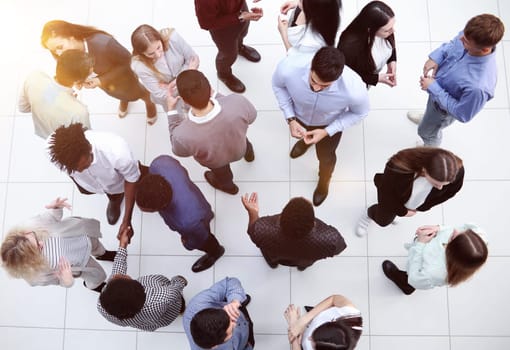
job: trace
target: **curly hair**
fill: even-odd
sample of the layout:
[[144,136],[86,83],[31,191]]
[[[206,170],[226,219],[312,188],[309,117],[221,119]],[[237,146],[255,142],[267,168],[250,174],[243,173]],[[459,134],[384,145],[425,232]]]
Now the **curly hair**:
[[112,278],[106,285],[102,291],[99,298],[101,306],[110,314],[121,320],[134,317],[143,308],[146,298],[145,288],[136,280],[128,278]]
[[280,225],[282,234],[296,238],[304,236],[312,230],[315,224],[314,208],[310,201],[302,197],[297,197],[291,199],[284,208],[280,217]]
[[86,129],[81,123],[74,123],[67,126],[59,126],[50,137],[48,148],[51,162],[57,165],[61,171],[66,171],[69,175],[76,169],[80,159],[91,151],[91,145],[85,137],[84,133]]
[[49,270],[49,265],[39,248],[31,243],[27,237],[27,232],[33,232],[38,240],[42,240],[48,233],[43,230],[37,230],[21,227],[15,227],[8,232],[2,244],[0,249],[3,266],[10,276],[17,278],[21,278],[29,281],[33,279],[41,273]]
[[156,174],[147,174],[137,183],[137,191],[135,197],[136,204],[141,208],[151,211],[158,211],[164,209],[171,202],[173,194],[172,187],[163,176]]

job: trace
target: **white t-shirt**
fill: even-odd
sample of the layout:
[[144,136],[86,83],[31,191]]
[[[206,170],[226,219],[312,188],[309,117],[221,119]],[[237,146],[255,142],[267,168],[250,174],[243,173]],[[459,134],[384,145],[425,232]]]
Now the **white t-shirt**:
[[405,207],[409,209],[414,210],[424,203],[427,197],[431,191],[433,187],[431,183],[423,176],[419,176],[414,180],[412,190],[411,196],[405,204]]
[[332,307],[327,309],[320,313],[309,323],[307,327],[303,333],[302,340],[302,346],[303,350],[313,350],[312,343],[310,338],[315,329],[325,323],[337,320],[341,318],[361,317],[361,312],[357,309],[351,306],[345,306],[343,307]]
[[388,40],[375,36],[373,45],[371,53],[376,67],[376,72],[380,72],[384,67],[391,56],[393,49],[391,45]]
[[[321,47],[326,46],[326,44],[322,36],[318,33],[313,31],[310,26],[305,25],[307,24],[301,24],[303,25],[289,26],[287,34],[289,43],[293,46],[289,49],[288,54],[299,52],[314,52],[318,51]],[[295,13],[295,8],[290,10],[289,11],[289,23],[293,20]]]

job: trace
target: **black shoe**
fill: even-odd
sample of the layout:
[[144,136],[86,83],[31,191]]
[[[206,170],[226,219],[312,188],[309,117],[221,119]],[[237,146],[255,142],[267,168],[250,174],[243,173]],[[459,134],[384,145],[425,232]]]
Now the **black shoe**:
[[207,182],[214,188],[227,193],[230,194],[234,195],[238,193],[239,189],[237,185],[233,184],[233,187],[228,187],[220,186],[217,182],[214,173],[211,171],[207,171],[203,174]]
[[224,254],[225,250],[223,246],[220,246],[220,252],[216,255],[212,255],[208,254],[208,253],[199,258],[192,266],[192,271],[196,273],[199,272],[203,271],[209,268]]
[[107,208],[107,220],[110,225],[112,225],[116,224],[120,216],[121,212],[121,206],[124,195],[118,197],[118,199],[110,200],[109,201]]
[[304,306],[304,308],[306,312],[309,312],[315,307],[311,306]]
[[261,58],[260,54],[253,48],[249,46],[243,45],[239,48],[238,54],[250,61],[253,62],[258,62],[262,59]]
[[112,251],[106,250],[104,254],[99,256],[95,256],[96,260],[111,261],[113,262],[115,258],[117,252],[116,251]]
[[251,301],[251,296],[248,294],[246,294],[246,298],[241,304],[242,307],[246,307]]
[[86,281],[83,281],[83,285],[87,288],[98,293],[101,293],[106,284],[107,283],[103,282],[97,287],[93,289],[88,288],[85,282]]
[[297,268],[299,271],[303,271],[308,267],[310,266],[297,266]]
[[295,158],[299,157],[305,153],[310,146],[310,145],[305,144],[303,140],[300,140],[296,142],[292,149],[290,153],[290,157],[294,159]]
[[320,184],[320,181],[313,194],[313,202],[314,206],[318,206],[322,204],[323,201],[327,198],[328,194],[329,186],[329,181],[328,184],[324,186]]
[[401,289],[404,294],[408,295],[412,294],[415,290],[415,288],[408,284],[407,279],[408,277],[406,272],[399,270],[395,264],[389,260],[385,260],[382,264],[382,268],[385,275],[389,279],[393,282]]
[[248,141],[246,151],[244,157],[244,159],[248,162],[252,162],[255,158],[253,147],[251,143],[249,142]]
[[244,84],[236,77],[232,74],[224,76],[218,75],[218,77],[228,88],[234,92],[238,93],[242,93],[245,92],[246,88]]

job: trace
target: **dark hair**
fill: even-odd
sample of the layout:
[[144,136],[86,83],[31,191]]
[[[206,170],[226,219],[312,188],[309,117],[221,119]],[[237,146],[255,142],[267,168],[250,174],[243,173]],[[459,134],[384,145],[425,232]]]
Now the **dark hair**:
[[494,47],[503,37],[505,28],[501,20],[497,17],[491,14],[481,14],[470,19],[467,23],[464,29],[464,35],[467,39],[471,40],[478,46],[482,48]]
[[459,234],[447,244],[446,249],[447,281],[450,286],[454,286],[464,281],[470,277],[486,262],[488,255],[488,249],[484,240],[472,230],[468,229],[463,233]]
[[48,148],[51,162],[57,165],[59,169],[65,171],[70,174],[75,170],[81,158],[86,155],[91,151],[91,145],[85,137],[84,131],[87,129],[80,123],[74,123],[67,126],[63,125],[57,128],[54,133],[50,136]]
[[[104,34],[111,36],[110,34],[104,31],[97,29],[93,27],[70,23],[62,20],[53,20],[46,23],[43,28],[41,36],[41,43],[44,48],[48,49],[47,44],[47,40],[52,37],[58,37],[69,38],[73,37],[78,40],[83,40],[91,36],[99,33]],[[56,57],[53,52],[54,57]]]
[[[337,47],[345,53],[347,65],[362,76],[368,74],[372,74],[376,72],[376,66],[371,53],[376,32],[382,27],[386,25],[390,19],[395,16],[393,10],[383,2],[379,1],[372,1],[367,4],[340,35],[339,43]],[[391,45],[395,49],[395,39],[393,33],[386,39]]]
[[194,108],[203,109],[208,105],[211,92],[211,87],[209,82],[203,73],[197,70],[190,70],[183,70],[176,78],[176,85],[180,96],[184,101]]
[[114,278],[109,281],[101,293],[99,298],[101,306],[110,314],[121,320],[132,318],[143,308],[146,298],[144,287],[136,280],[124,278]]
[[60,56],[57,57],[56,72],[56,80],[63,85],[69,87],[73,86],[75,82],[82,82],[88,77],[94,65],[94,59],[88,53],[75,49],[64,51]]
[[171,202],[173,193],[171,185],[168,182],[163,176],[156,174],[146,174],[138,183],[135,198],[136,203],[140,208],[147,209],[151,211],[158,211],[164,209]]
[[163,50],[166,51],[169,49],[168,38],[163,38],[160,32],[151,26],[146,24],[144,24],[137,27],[131,36],[131,41],[133,49],[132,54],[134,59],[138,60],[145,64],[148,68],[160,78],[162,77],[162,74],[158,71],[154,65],[153,59],[145,56],[145,52],[148,48],[150,44],[156,41],[160,41],[162,45]]
[[213,308],[206,308],[195,314],[190,323],[190,329],[193,340],[198,346],[207,349],[209,349],[224,342],[226,337],[226,332],[230,324],[230,319],[227,313],[223,309]]
[[317,32],[321,35],[328,46],[334,46],[339,26],[340,26],[340,18],[341,0],[302,0],[303,11],[306,19],[306,25],[311,27],[313,31]]
[[423,169],[434,179],[441,182],[453,182],[456,178],[459,171],[462,167],[462,160],[457,156],[451,152],[440,148],[430,147],[417,147],[402,150],[391,157],[387,165],[394,170],[402,172],[407,172],[422,173]]
[[297,197],[291,199],[284,208],[280,216],[280,226],[282,234],[293,237],[301,237],[309,233],[313,229],[315,222],[314,209],[312,204],[306,199],[302,197]]
[[340,319],[335,321],[327,322],[316,328],[313,332],[311,336],[312,339],[315,344],[315,350],[349,350],[354,349],[357,341],[351,327],[344,323],[343,320]]
[[317,51],[312,60],[311,66],[311,70],[324,82],[331,82],[337,80],[342,74],[345,62],[345,58],[342,52],[333,47],[326,46],[328,47],[323,47]]

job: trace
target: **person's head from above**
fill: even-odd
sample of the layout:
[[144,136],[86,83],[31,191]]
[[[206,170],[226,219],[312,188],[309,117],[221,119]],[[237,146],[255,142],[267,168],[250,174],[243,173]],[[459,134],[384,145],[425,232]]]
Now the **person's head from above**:
[[353,332],[350,327],[341,320],[336,320],[338,321],[327,322],[316,328],[310,336],[310,340],[314,349],[317,350],[349,350],[354,349],[356,343]]
[[60,56],[57,57],[56,74],[55,78],[58,83],[64,86],[69,87],[82,84],[89,76],[93,71],[94,63],[94,59],[86,52],[74,49],[63,52]]
[[151,174],[149,173],[141,179],[137,185],[137,189],[135,197],[135,201],[141,211],[148,212],[154,212],[159,211],[167,207],[171,202],[173,194],[172,187],[163,176],[156,174]]
[[440,190],[445,186],[455,181],[459,172],[462,167],[462,160],[450,151],[439,148],[431,147],[416,147],[402,150],[390,158],[391,167],[396,167],[399,171],[412,172],[420,176],[425,177],[430,184],[437,189]]
[[280,218],[280,226],[282,234],[289,237],[299,238],[307,235],[313,228],[315,224],[314,208],[310,201],[302,197],[295,197],[288,202],[282,211]]
[[53,20],[46,23],[43,28],[41,36],[41,42],[42,46],[50,51],[55,58],[64,52],[71,49],[76,49],[84,51],[84,47],[83,40],[90,36],[98,33],[109,34],[93,27],[70,23],[62,20]]
[[471,277],[486,261],[488,256],[488,248],[485,240],[471,229],[466,229],[468,230],[462,231],[454,230],[450,237],[450,241],[447,243],[445,252],[446,256],[447,274],[447,281],[450,286],[455,286]]
[[209,82],[203,73],[197,70],[190,69],[182,71],[176,78],[176,86],[180,96],[185,103],[189,104],[192,108],[203,109],[207,107],[209,103],[211,95],[211,87]]
[[225,310],[217,308],[206,308],[195,314],[190,323],[190,331],[194,342],[200,347],[207,349],[212,349],[218,345],[225,343],[232,337],[236,324],[229,316]]
[[19,278],[30,278],[48,267],[48,265],[42,253],[43,246],[42,241],[45,236],[47,236],[47,232],[32,228],[16,227],[10,230],[5,237],[0,249],[3,266],[12,277]]
[[372,1],[366,4],[346,29],[349,32],[355,33],[361,38],[367,38],[371,43],[376,36],[385,39],[386,39],[394,33],[395,15],[392,9],[388,5],[381,1]]
[[131,36],[131,41],[133,49],[132,55],[144,60],[155,62],[160,58],[168,48],[168,42],[162,38],[161,33],[151,26],[144,23],[135,29]]
[[491,14],[481,14],[470,19],[465,26],[461,40],[465,48],[471,56],[481,56],[489,54],[493,51],[494,46],[503,38],[505,28],[503,22],[497,17]]
[[51,162],[57,165],[61,171],[65,171],[69,174],[75,171],[77,172],[81,172],[88,168],[94,160],[91,145],[85,136],[86,127],[85,127],[80,123],[74,123],[67,126],[63,125],[56,129],[49,139],[49,153]]
[[345,57],[341,51],[333,47],[327,46],[328,47],[323,47],[317,51],[312,60],[309,76],[309,80],[310,88],[315,92],[319,92],[331,86],[341,75],[343,71],[345,63]]
[[127,275],[115,274],[108,282],[101,292],[99,299],[101,305],[107,313],[121,320],[132,318],[142,310],[146,300],[146,294],[143,286],[137,281],[132,279]]
[[304,12],[307,25],[320,34],[328,46],[334,46],[340,22],[340,18],[341,0],[300,0],[298,4]]

